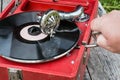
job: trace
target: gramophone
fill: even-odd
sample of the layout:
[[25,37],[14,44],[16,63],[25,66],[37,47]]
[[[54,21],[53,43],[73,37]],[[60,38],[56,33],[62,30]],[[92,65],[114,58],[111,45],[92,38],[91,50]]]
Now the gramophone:
[[9,4],[4,10],[1,14],[0,27],[0,56],[1,54],[0,61],[0,71],[1,71],[0,75],[1,79],[8,80],[34,80],[32,79],[41,80],[77,80],[81,79],[82,80],[85,72],[86,65],[88,61],[89,55],[90,50],[84,46],[90,42],[90,34],[91,32],[89,23],[95,16],[96,18],[97,10],[97,0],[84,0],[86,1],[78,0],[12,0]]

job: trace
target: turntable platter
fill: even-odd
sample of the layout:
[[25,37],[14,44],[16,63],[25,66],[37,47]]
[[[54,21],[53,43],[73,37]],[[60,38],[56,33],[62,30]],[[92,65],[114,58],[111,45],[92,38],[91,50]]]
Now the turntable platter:
[[45,34],[41,32],[40,26],[38,21],[40,12],[36,12],[38,11],[34,12],[25,12],[13,15],[6,18],[0,21],[0,52],[1,56],[7,59],[18,62],[25,63],[38,63],[45,62],[57,59],[65,55],[71,51],[76,45],[79,39],[80,33],[80,31],[76,25],[72,22],[67,21],[65,20],[61,20],[57,30],[53,37],[52,38]]

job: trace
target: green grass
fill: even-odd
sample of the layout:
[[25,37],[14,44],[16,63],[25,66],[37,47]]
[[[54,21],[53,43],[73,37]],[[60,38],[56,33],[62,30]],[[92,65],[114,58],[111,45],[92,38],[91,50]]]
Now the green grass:
[[109,12],[113,10],[120,10],[120,0],[100,0],[100,1],[107,12]]

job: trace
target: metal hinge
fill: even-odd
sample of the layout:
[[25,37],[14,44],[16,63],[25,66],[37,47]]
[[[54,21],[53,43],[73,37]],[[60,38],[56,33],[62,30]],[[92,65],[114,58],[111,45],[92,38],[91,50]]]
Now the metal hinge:
[[83,57],[83,64],[85,65],[87,61],[87,57],[88,55],[87,51],[85,51]]
[[9,76],[9,80],[23,80],[22,71],[23,70],[13,68],[9,68],[8,70]]
[[53,0],[53,2],[58,2],[60,0]]
[[21,0],[15,0],[15,6],[19,6],[21,2]]

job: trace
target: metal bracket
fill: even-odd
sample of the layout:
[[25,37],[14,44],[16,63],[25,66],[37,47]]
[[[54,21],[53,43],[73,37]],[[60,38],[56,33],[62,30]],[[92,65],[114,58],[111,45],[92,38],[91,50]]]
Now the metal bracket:
[[100,2],[99,0],[98,5],[98,14],[100,17],[105,14],[106,14],[106,12],[101,3]]
[[9,68],[8,70],[9,76],[9,80],[23,80],[22,74],[22,70],[13,68]]
[[16,9],[21,3],[21,0],[15,0],[15,2],[14,6],[11,10],[9,14],[13,14],[13,13]]
[[58,2],[60,0],[53,0],[53,2]]
[[21,2],[21,0],[15,0],[15,6],[19,6]]
[[80,22],[85,22],[89,20],[89,15],[84,13],[84,11],[79,17],[75,19],[75,21]]

